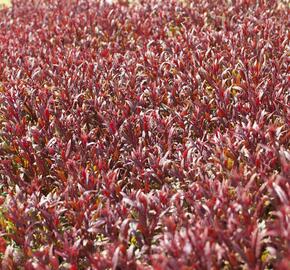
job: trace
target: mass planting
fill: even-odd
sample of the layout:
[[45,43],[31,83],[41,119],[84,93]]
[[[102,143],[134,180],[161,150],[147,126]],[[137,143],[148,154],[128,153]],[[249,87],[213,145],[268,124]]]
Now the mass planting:
[[10,8],[0,10],[0,258],[2,270],[111,269],[129,270],[170,269],[290,269],[290,178],[289,7],[285,1],[267,0],[206,0],[184,1],[163,0],[119,1],[112,4],[99,0],[45,0],[41,1],[15,0]]

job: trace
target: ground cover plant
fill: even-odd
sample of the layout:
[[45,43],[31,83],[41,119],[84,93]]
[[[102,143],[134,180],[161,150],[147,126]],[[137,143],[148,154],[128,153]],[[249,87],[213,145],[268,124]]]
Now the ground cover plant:
[[10,8],[0,9],[0,245],[1,269],[45,270],[50,269],[256,269],[290,269],[290,180],[289,77],[289,8],[284,1],[264,0],[222,0],[168,1],[146,0],[131,4],[124,0],[111,4],[101,1],[79,0],[15,1]]

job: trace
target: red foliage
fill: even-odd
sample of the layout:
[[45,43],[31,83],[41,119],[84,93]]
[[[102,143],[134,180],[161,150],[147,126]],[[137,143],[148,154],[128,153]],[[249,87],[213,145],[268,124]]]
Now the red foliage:
[[289,9],[279,0],[198,0],[194,1],[148,0],[133,4],[126,1],[109,4],[102,0],[15,0],[12,7],[0,11],[0,245],[1,269],[227,269],[289,269],[290,219],[290,161],[289,58]]

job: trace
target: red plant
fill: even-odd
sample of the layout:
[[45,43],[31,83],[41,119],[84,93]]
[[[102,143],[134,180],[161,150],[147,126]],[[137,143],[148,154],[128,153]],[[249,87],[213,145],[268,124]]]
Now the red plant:
[[103,0],[27,1],[13,0],[12,7],[0,9],[0,251],[1,269],[198,269],[290,269],[290,229],[289,224],[290,206],[289,167],[290,162],[289,57],[289,8],[281,0],[217,0],[176,1],[172,0],[118,1],[110,4]]

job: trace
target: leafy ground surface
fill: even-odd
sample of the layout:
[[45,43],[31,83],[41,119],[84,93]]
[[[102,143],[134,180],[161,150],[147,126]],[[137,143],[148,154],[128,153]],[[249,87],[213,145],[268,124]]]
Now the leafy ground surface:
[[193,269],[290,269],[290,198],[289,177],[290,173],[289,84],[289,9],[278,0],[194,1],[142,1],[137,5],[127,5],[126,0],[110,6],[103,1],[67,0],[21,1],[17,0],[12,9],[0,10],[0,241],[1,269]]

